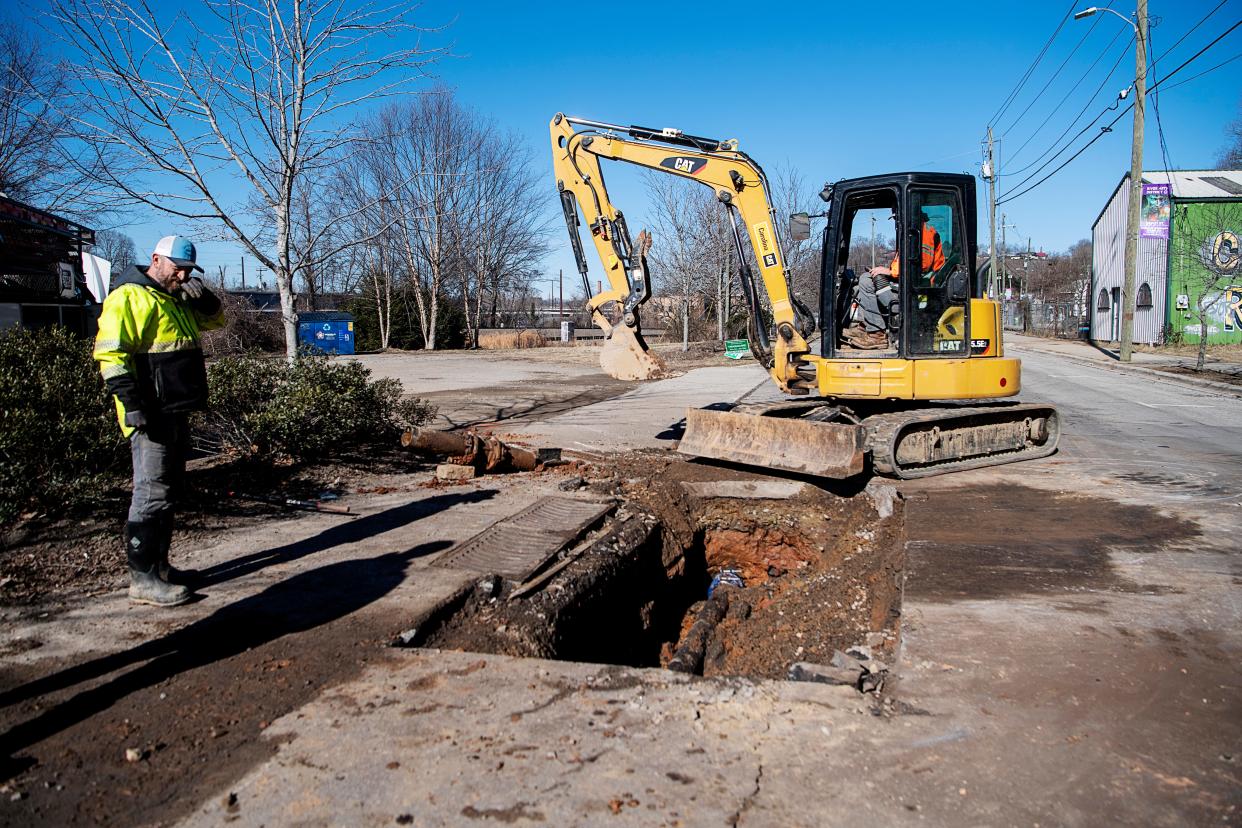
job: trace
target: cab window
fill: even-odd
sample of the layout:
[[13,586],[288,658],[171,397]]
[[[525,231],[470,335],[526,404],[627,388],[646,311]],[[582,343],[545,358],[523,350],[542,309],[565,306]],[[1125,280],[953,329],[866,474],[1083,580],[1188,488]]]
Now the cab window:
[[907,284],[910,307],[909,351],[913,354],[953,357],[964,357],[967,353],[967,309],[969,273],[962,259],[962,213],[957,193],[953,191],[911,190],[913,238],[907,251],[917,250],[917,254],[909,258],[909,271],[916,277]]

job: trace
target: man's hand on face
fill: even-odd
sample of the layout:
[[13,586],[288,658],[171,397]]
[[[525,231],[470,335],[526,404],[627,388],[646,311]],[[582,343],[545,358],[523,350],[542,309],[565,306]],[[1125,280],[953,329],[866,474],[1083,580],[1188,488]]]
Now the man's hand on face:
[[204,285],[201,279],[197,277],[191,277],[180,284],[178,291],[183,299],[198,299],[203,295],[204,289]]

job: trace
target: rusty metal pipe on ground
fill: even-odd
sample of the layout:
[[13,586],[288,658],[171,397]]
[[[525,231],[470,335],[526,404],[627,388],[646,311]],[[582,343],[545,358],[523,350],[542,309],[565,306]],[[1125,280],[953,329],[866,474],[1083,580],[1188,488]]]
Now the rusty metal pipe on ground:
[[457,433],[425,429],[410,429],[401,436],[401,446],[415,451],[449,456],[451,463],[472,466],[481,472],[491,473],[509,470],[532,471],[551,459],[544,449],[538,452],[505,443],[494,437],[478,435],[472,432]]

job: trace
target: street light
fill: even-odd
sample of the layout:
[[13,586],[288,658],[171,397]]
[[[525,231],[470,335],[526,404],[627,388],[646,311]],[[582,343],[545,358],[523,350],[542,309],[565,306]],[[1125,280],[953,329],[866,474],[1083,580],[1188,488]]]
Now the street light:
[[1111,13],[1124,21],[1134,29],[1136,44],[1136,65],[1135,92],[1128,215],[1124,259],[1123,310],[1121,323],[1119,358],[1121,362],[1130,362],[1133,344],[1133,327],[1136,297],[1135,290],[1142,178],[1146,76],[1147,0],[1137,0],[1135,20],[1131,20],[1113,9],[1096,7],[1089,7],[1074,14],[1074,19],[1079,20],[1101,11]]

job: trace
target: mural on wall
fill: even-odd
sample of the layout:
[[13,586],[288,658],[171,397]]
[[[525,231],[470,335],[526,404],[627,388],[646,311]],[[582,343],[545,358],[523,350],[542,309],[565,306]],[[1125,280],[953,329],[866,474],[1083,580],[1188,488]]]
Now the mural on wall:
[[1225,302],[1225,312],[1223,322],[1224,330],[1230,332],[1242,330],[1242,286],[1234,285],[1226,289],[1224,298]]
[[1171,228],[1169,250],[1169,329],[1195,343],[1204,335],[1211,344],[1242,343],[1242,201],[1208,201],[1176,205]]
[[1239,239],[1237,234],[1229,230],[1225,230],[1205,240],[1200,252],[1200,257],[1204,266],[1219,274],[1232,274],[1238,271],[1239,260],[1242,256],[1239,246]]

